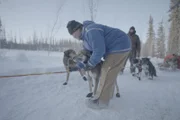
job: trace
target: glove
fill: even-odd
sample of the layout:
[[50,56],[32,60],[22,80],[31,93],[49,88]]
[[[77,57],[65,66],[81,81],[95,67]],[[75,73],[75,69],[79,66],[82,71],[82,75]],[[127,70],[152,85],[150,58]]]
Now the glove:
[[89,70],[93,69],[95,66],[94,66],[88,61],[86,65],[86,69]]
[[86,64],[82,62],[77,62],[76,66],[77,68],[82,69],[86,68]]
[[82,62],[77,62],[76,66],[80,69],[90,70],[91,69],[95,67],[93,66],[88,62],[86,64]]

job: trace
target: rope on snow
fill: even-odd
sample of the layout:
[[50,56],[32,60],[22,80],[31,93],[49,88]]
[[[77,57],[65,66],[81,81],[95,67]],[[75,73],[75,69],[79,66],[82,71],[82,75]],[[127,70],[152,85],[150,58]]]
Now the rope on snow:
[[18,77],[30,76],[41,75],[45,75],[54,74],[58,74],[67,73],[67,71],[61,71],[57,72],[52,72],[38,73],[26,74],[12,75],[0,76],[0,78],[5,78]]

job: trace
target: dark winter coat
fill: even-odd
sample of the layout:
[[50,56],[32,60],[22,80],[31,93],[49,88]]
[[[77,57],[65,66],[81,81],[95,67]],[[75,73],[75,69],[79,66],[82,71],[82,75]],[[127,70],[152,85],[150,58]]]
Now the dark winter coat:
[[140,55],[141,47],[141,43],[138,35],[135,34],[137,33],[132,34],[128,33],[129,38],[130,36],[131,42],[131,49],[132,47],[131,52],[133,55],[133,57],[139,57]]

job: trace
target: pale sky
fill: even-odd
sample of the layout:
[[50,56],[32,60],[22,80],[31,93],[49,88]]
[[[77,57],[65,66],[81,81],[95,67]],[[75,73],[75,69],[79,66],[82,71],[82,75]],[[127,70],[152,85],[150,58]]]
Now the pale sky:
[[[3,0],[3,4],[0,4],[0,15],[2,22],[6,29],[7,35],[11,34],[15,35],[19,37],[20,35],[25,39],[32,35],[35,30],[38,35],[42,34],[44,36],[48,36],[48,32],[49,34],[56,19],[58,9],[63,3],[63,7],[59,15],[59,19],[55,31],[56,35],[54,36],[57,38],[73,38],[69,34],[66,28],[66,25],[69,20],[76,20],[81,22],[85,20],[89,20],[90,16],[88,11],[87,0]],[[154,19],[154,23],[155,31],[157,30],[158,23],[163,19],[166,30],[168,30],[169,22],[168,24],[169,12],[168,14],[170,0],[99,0],[98,8],[96,17],[95,22],[107,25],[121,29],[127,33],[131,26],[135,26],[137,33],[143,42],[146,38],[149,17],[151,14]]]

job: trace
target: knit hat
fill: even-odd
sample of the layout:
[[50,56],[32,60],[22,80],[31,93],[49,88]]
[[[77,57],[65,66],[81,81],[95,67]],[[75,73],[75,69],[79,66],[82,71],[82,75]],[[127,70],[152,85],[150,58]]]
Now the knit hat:
[[131,29],[135,31],[135,27],[133,25],[130,29],[131,31]]
[[134,31],[133,34],[137,33],[136,32],[135,27],[133,25],[132,28],[131,26],[129,30],[133,30]]
[[68,22],[67,26],[68,32],[72,35],[75,31],[83,26],[82,24],[74,20],[72,20]]

